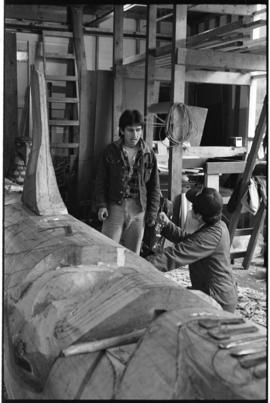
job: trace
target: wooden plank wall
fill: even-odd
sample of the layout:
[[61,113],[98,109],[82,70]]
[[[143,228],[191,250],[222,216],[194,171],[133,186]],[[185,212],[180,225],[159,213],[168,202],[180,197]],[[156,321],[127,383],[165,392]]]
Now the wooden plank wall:
[[18,135],[17,106],[17,72],[16,49],[16,34],[7,32],[6,31],[4,41],[5,49],[4,68],[4,91],[5,95],[4,110],[4,175],[6,176],[12,167],[15,153],[15,139]]
[[88,214],[93,206],[94,198],[94,191],[95,178],[97,171],[99,158],[106,145],[112,141],[111,131],[112,123],[112,104],[113,82],[113,73],[110,71],[98,71],[87,71],[85,93],[88,97],[87,106],[87,134],[81,137],[81,147],[84,151],[84,158],[79,160],[80,186],[79,200],[81,205],[80,214],[85,215],[84,206]]
[[88,73],[94,77],[95,75],[96,89],[96,98],[95,125],[95,129],[93,157],[93,174],[95,177],[97,170],[97,165],[105,146],[109,144],[112,140],[111,136],[112,118],[112,106],[113,98],[112,100],[113,86],[113,73],[110,71],[104,71],[100,70],[95,72]]

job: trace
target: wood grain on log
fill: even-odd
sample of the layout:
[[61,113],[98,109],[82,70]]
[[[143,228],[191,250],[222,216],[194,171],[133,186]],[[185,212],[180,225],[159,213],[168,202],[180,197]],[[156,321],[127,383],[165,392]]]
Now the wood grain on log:
[[33,114],[33,140],[32,147],[27,168],[22,197],[23,203],[29,208],[37,214],[41,215],[60,214],[67,214],[67,210],[61,198],[57,184],[54,169],[52,163],[49,146],[47,101],[46,94],[46,85],[44,75],[40,72],[33,69],[31,79],[31,87]]

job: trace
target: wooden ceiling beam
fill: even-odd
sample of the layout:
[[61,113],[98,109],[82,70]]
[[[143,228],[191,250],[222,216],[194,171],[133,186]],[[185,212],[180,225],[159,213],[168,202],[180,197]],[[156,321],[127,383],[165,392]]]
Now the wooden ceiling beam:
[[[31,33],[41,33],[42,30],[57,30],[65,32],[71,32],[71,28],[65,24],[44,22],[22,21],[16,19],[6,18],[5,21],[5,29],[9,30],[16,31]],[[92,35],[99,36],[97,35],[106,36],[113,36],[113,30],[108,29],[104,28],[94,27],[84,27],[84,35]],[[141,32],[130,32],[124,31],[124,38],[145,39],[145,34]],[[157,40],[166,41],[171,42],[171,35],[165,34],[157,34]]]
[[5,30],[7,30],[15,32],[22,32],[35,34],[39,34],[44,30],[57,30],[62,32],[66,32],[67,31],[71,32],[70,28],[67,24],[63,24],[51,22],[46,22],[36,21],[36,22],[28,20],[29,21],[21,21],[13,19],[5,19]]
[[[250,85],[251,81],[251,77],[250,73],[242,73],[217,71],[195,70],[188,70],[187,68],[185,82],[202,83],[216,84],[233,85]],[[121,71],[125,78],[136,79],[144,80],[145,76],[145,72],[143,68],[136,66],[123,66]],[[162,68],[155,65],[154,74],[154,79],[161,82],[171,82],[171,72],[169,68]]]
[[243,4],[238,5],[228,4],[192,4],[188,6],[188,11],[201,12],[217,14],[227,14],[231,15],[250,16],[255,12],[256,12],[256,6],[255,4],[251,5]]
[[67,6],[38,5],[30,4],[25,5],[5,5],[5,18],[17,19],[28,20],[33,20],[33,22],[41,21],[63,23],[67,23]]
[[262,55],[242,54],[234,54],[225,53],[220,51],[206,50],[195,50],[182,48],[178,48],[178,52],[177,63],[180,65],[195,66],[201,68],[208,68],[220,70],[229,70],[252,71],[266,71],[266,56]]

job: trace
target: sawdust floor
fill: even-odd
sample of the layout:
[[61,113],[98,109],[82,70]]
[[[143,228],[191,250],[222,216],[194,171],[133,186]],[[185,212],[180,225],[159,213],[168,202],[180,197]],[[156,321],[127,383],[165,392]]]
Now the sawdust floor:
[[[238,313],[244,317],[252,320],[257,323],[266,327],[267,325],[267,268],[263,266],[264,261],[262,256],[255,256],[250,265],[249,270],[244,270],[242,267],[243,258],[235,259],[232,265],[234,276],[237,282],[238,290],[238,304],[235,312]],[[191,286],[188,268],[182,268],[173,270],[165,274],[165,276],[175,281],[184,286]]]

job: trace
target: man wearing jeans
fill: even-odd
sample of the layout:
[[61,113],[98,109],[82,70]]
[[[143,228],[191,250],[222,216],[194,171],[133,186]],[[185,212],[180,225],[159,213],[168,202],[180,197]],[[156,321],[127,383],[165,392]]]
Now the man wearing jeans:
[[120,139],[108,145],[105,150],[99,166],[96,182],[96,205],[98,209],[98,219],[103,222],[102,229],[102,233],[128,248],[139,255],[144,232],[144,225],[154,226],[159,207],[160,197],[160,188],[156,157],[153,151],[142,139],[143,127],[143,116],[136,110],[127,110],[122,113],[119,122]]

